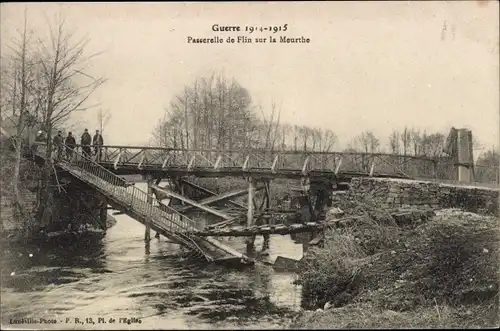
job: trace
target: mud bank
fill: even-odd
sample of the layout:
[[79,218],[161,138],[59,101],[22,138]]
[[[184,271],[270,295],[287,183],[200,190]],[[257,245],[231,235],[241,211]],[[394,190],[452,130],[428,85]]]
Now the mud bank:
[[323,248],[312,248],[304,258],[299,273],[300,281],[303,287],[303,309],[291,323],[290,328],[350,328],[457,327],[464,328],[498,326],[499,252],[498,218],[476,214],[455,209],[437,210],[436,215],[429,220],[398,226],[388,219],[374,217],[362,219],[354,225],[330,230],[325,235],[325,244]]

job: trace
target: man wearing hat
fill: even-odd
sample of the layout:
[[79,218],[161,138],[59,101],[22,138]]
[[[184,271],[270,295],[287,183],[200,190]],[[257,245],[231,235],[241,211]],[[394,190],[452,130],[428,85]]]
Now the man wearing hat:
[[81,143],[83,154],[88,158],[92,157],[91,156],[91,146],[90,148],[91,141],[91,137],[89,133],[88,134],[88,129],[85,129],[84,132],[81,137]]
[[98,162],[101,160],[102,156],[103,137],[102,136],[99,132],[99,130],[96,130],[96,134],[94,135],[92,143],[94,146],[94,148],[96,156],[96,162]]

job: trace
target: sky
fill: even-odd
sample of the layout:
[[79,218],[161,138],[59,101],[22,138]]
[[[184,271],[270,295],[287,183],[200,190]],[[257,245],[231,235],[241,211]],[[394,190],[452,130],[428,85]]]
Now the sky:
[[[451,127],[471,129],[476,139],[487,148],[499,144],[499,1],[461,1],[401,2],[381,2],[193,3],[4,3],[0,4],[1,32],[0,47],[3,55],[16,29],[22,28],[25,5],[28,11],[28,27],[40,35],[47,31],[47,23],[60,12],[77,35],[89,37],[88,54],[103,52],[93,59],[88,74],[107,78],[107,83],[88,101],[95,106],[78,119],[92,131],[97,127],[97,110],[101,108],[110,112],[112,117],[104,132],[105,143],[138,145],[148,142],[152,130],[173,98],[198,78],[214,72],[223,72],[227,77],[235,79],[250,92],[254,104],[262,106],[265,112],[270,112],[272,101],[280,105],[282,122],[332,129],[339,138],[339,147],[347,145],[353,137],[365,130],[371,130],[385,142],[392,130],[401,130],[406,126],[429,131],[449,132]],[[311,43],[295,44],[273,43],[253,44],[188,44],[186,38],[236,37],[269,37],[270,32],[214,32],[211,27],[215,24],[222,26],[287,26],[287,30],[271,35],[309,38]]]

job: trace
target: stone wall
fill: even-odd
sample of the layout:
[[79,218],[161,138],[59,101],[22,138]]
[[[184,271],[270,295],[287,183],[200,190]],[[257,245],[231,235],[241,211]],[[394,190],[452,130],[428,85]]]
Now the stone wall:
[[456,186],[445,184],[441,184],[439,192],[439,206],[442,208],[459,208],[464,210],[481,214],[494,215],[499,215],[498,203],[499,195],[499,189],[486,188],[466,186]]
[[[7,232],[18,231],[22,230],[24,224],[24,220],[20,220],[16,214],[16,208],[14,208],[14,201],[10,196],[1,194],[0,197],[0,218],[2,230]],[[25,216],[29,219],[33,218],[35,214],[37,205],[37,196],[35,192],[32,192],[26,189],[20,188],[21,202],[24,210]]]
[[[49,215],[44,218],[46,222],[42,224],[36,217],[39,202],[38,192],[40,185],[40,175],[36,170],[37,166],[26,160],[21,161],[21,178],[18,186],[21,197],[21,204],[24,215],[16,215],[17,210],[14,206],[14,193],[11,179],[13,175],[13,159],[11,154],[2,151],[2,159],[0,185],[0,236],[7,236],[14,235],[14,237],[36,233],[42,228],[47,232],[66,229],[70,223],[75,226],[83,224],[91,224],[99,226],[107,226],[106,214],[101,215],[104,206],[102,197],[94,191],[83,185],[79,185],[76,181],[59,176],[59,182],[53,181],[48,185],[52,188],[50,195],[50,207],[45,211]],[[62,190],[57,189],[59,183]]]
[[1,228],[2,232],[7,231],[17,231],[22,230],[26,223],[34,217],[37,205],[37,199],[36,188],[38,184],[38,178],[39,174],[38,169],[35,164],[22,158],[20,165],[20,178],[17,186],[20,194],[20,202],[24,215],[24,220],[20,216],[15,214],[19,211],[14,207],[14,184],[13,180],[15,163],[15,154],[10,150],[0,148],[0,214]]
[[379,206],[385,209],[428,208],[438,209],[439,208],[459,208],[468,211],[483,214],[498,215],[498,201],[499,189],[467,186],[457,186],[424,181],[418,181],[398,179],[389,179],[361,177],[351,179],[350,188],[343,196],[348,199],[362,201]]

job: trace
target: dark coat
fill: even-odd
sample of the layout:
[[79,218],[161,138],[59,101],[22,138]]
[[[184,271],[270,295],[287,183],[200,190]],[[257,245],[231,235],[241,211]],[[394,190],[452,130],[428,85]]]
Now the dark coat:
[[91,137],[89,133],[88,132],[84,132],[81,137],[81,145],[90,145],[91,143]]
[[74,137],[72,136],[67,136],[65,140],[65,145],[72,148],[76,146],[76,141]]
[[92,144],[95,145],[101,145],[102,147],[103,143],[103,139],[102,135],[98,134],[95,134],[93,138]]
[[58,147],[62,145],[63,141],[63,137],[59,135],[56,135],[53,140],[53,144]]

